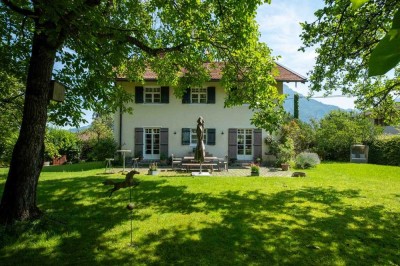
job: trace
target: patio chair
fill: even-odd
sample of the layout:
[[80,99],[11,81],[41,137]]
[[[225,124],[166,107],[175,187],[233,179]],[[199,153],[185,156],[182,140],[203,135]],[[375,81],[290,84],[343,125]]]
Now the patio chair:
[[174,157],[173,153],[171,156],[172,160],[171,161],[171,166],[174,171],[175,167],[180,168],[181,168],[182,164],[182,158]]

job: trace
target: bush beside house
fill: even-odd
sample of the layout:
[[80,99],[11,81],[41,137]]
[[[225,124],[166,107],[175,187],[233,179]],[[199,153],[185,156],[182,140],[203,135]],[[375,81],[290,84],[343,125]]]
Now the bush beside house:
[[316,131],[316,145],[315,150],[323,160],[344,161],[350,161],[350,147],[354,144],[364,144],[372,142],[375,138],[383,129],[374,126],[369,119],[359,114],[353,112],[337,111],[332,111],[317,124]]
[[86,130],[79,133],[78,132],[78,136],[81,141],[82,145],[81,150],[81,159],[88,161],[103,161],[107,158],[114,158],[117,148],[117,144],[113,138],[112,129],[112,120],[110,116],[102,116],[96,115],[90,127]]
[[80,142],[76,134],[66,130],[53,128],[49,128],[46,133],[45,138],[45,161],[52,161],[56,159],[65,155],[67,161],[71,161],[75,157],[76,157],[79,151]]
[[400,135],[381,135],[369,144],[369,163],[385,165],[389,165],[400,166]]

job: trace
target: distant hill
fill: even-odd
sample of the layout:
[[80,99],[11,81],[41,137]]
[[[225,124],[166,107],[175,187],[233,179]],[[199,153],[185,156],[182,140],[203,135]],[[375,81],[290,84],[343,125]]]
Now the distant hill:
[[[312,118],[318,120],[325,116],[325,115],[333,110],[338,110],[342,109],[333,105],[328,105],[312,99],[306,99],[303,95],[299,94],[300,95],[299,104],[299,119],[305,122],[309,122]],[[285,101],[284,105],[284,109],[288,112],[292,114],[294,113],[294,95],[296,92],[288,87],[288,86],[284,84],[283,89],[283,93],[288,95]]]
[[83,131],[89,128],[91,126],[89,125],[85,126],[84,126],[77,128],[71,128],[67,130],[74,133]]

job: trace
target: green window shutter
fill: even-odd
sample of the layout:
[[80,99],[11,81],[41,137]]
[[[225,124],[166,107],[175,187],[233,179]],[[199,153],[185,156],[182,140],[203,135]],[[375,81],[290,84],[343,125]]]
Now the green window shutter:
[[235,128],[230,128],[228,131],[228,155],[229,159],[236,159],[237,157],[237,129]]
[[161,103],[169,103],[169,87],[167,86],[162,86],[161,89]]
[[134,150],[135,157],[143,156],[143,150],[144,142],[143,144],[144,139],[143,134],[144,136],[144,132],[143,128],[135,128],[135,152]]
[[190,139],[191,129],[189,128],[182,128],[182,145],[190,145]]
[[166,155],[164,156],[168,157],[168,128],[161,128],[160,131],[160,155]]
[[190,92],[191,92],[190,88],[187,88],[182,98],[182,103],[185,104],[189,104],[190,102]]
[[216,91],[215,87],[208,87],[207,90],[207,103],[210,104],[215,104],[216,100]]
[[216,143],[216,129],[214,128],[208,128],[207,131],[207,145],[215,145]]
[[135,103],[143,103],[144,101],[143,93],[144,89],[143,87],[138,86],[136,87],[135,88]]

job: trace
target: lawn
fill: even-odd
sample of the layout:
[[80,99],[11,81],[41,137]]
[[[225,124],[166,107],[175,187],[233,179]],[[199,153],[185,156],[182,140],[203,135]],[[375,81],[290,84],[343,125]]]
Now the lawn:
[[[130,247],[130,213],[126,208],[129,198],[129,189],[117,191],[111,198],[105,196],[106,187],[101,183],[106,179],[121,179],[123,176],[102,174],[104,169],[88,170],[99,165],[46,168],[40,179],[38,190],[39,207],[47,213],[40,221],[18,224],[12,228],[0,228],[0,265],[94,265],[265,265],[400,265],[400,167],[332,163],[319,165],[317,169],[307,170],[307,178],[259,177],[170,177],[140,175],[141,184],[131,192],[136,207],[133,213],[133,236],[134,248]],[[6,169],[0,169],[0,191],[5,183]]]

